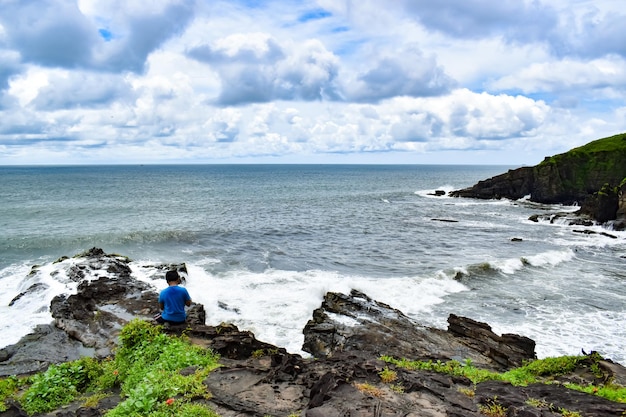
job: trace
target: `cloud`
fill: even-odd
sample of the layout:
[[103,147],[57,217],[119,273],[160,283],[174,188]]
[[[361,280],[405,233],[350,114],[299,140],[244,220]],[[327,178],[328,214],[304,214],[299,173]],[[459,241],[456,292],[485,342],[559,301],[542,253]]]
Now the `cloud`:
[[408,96],[417,97],[442,95],[450,92],[455,85],[454,80],[446,74],[442,67],[438,65],[434,57],[424,57],[423,53],[412,44],[407,47],[384,53],[376,51],[363,61],[373,64],[359,73],[354,81],[348,81],[343,95],[349,100],[360,102],[375,102],[397,96]]
[[87,65],[91,58],[91,47],[98,37],[93,27],[74,2],[61,1],[36,0],[25,2],[11,0],[0,4],[0,22],[5,28],[8,46],[18,51],[24,61],[52,67],[65,67],[69,68]]
[[188,52],[189,56],[210,65],[219,75],[222,82],[222,90],[216,103],[223,105],[237,105],[267,102],[274,100],[340,100],[360,102],[375,102],[391,97],[404,95],[417,97],[441,95],[449,92],[455,83],[437,63],[434,57],[426,57],[413,44],[391,52],[369,51],[361,59],[371,64],[355,72],[349,66],[342,66],[341,58],[328,51],[319,40],[308,40],[298,44],[288,43],[281,44],[268,34],[250,33],[233,35],[216,41],[213,45],[205,45],[193,48]]
[[67,0],[34,0],[26,2],[9,0],[0,4],[0,23],[4,27],[8,47],[18,51],[23,62],[47,67],[91,69],[116,72],[123,71],[141,72],[148,54],[153,51],[169,38],[183,30],[193,16],[193,1],[168,4],[159,10],[142,10],[140,15],[117,13],[118,18],[109,19],[110,28],[98,28],[98,17],[85,15],[76,2]]
[[614,11],[610,13],[602,12],[595,8],[578,16],[572,13],[565,14],[561,21],[560,29],[551,39],[552,50],[558,57],[584,57],[597,58],[609,55],[617,55],[626,58],[626,25],[624,25],[626,14],[621,11]]
[[107,107],[120,98],[131,95],[133,89],[123,78],[113,75],[85,73],[70,73],[65,71],[54,73],[50,75],[46,86],[40,89],[32,102],[36,109],[47,111],[64,109],[87,108],[103,108]]
[[216,1],[154,0],[149,4],[119,0],[7,0],[0,2],[0,163],[262,162],[303,162],[504,163],[533,163],[596,138],[625,131],[626,70],[624,13],[613,0],[560,0],[488,1],[362,0]]
[[594,6],[573,9],[571,3],[507,0],[495,2],[488,0],[473,0],[463,1],[445,0],[434,2],[426,0],[403,0],[397,3],[407,11],[409,17],[425,27],[449,36],[464,39],[479,39],[491,37],[501,37],[506,43],[519,44],[531,42],[546,45],[559,57],[602,57],[612,53],[626,57],[626,27],[624,23],[626,16],[622,11],[603,12]]
[[568,59],[558,61],[539,63],[534,63],[513,74],[508,75],[492,82],[490,87],[501,91],[521,91],[526,93],[539,92],[570,92],[595,90],[598,95],[598,90],[607,89],[622,89],[626,87],[626,60],[615,56],[587,61]]
[[238,34],[217,40],[213,45],[204,45],[190,49],[188,56],[207,63],[219,74],[222,84],[221,92],[217,100],[218,105],[237,105],[267,102],[274,100],[312,100],[333,99],[337,97],[335,82],[338,69],[338,59],[318,41],[310,40],[298,45],[289,44],[281,45],[269,35],[260,33]]
[[555,27],[558,17],[555,10],[551,7],[536,1],[503,0],[495,2],[488,0],[468,0],[464,1],[446,0],[441,0],[434,2],[427,0],[403,0],[399,2],[411,17],[427,28],[436,30],[450,36],[462,38],[480,38],[490,36],[503,36],[510,41],[524,41],[541,39]]
[[98,42],[97,46],[94,50],[94,55],[92,64],[95,68],[114,72],[129,71],[140,73],[144,70],[144,65],[149,54],[154,51],[170,38],[181,33],[192,20],[194,16],[194,1],[182,1],[168,4],[160,10],[150,10],[142,9],[141,14],[131,15],[126,18],[112,21],[110,27],[106,28],[109,39],[104,38]]
[[0,49],[0,91],[5,90],[9,85],[9,79],[14,75],[19,73],[23,70],[22,66],[20,62],[19,54],[13,51]]

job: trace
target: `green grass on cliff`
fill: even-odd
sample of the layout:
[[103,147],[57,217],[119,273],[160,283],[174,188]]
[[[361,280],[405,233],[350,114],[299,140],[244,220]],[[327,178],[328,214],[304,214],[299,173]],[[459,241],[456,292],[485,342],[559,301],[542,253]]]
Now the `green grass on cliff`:
[[[159,327],[142,320],[133,320],[122,329],[120,336],[120,345],[114,357],[101,361],[89,358],[51,366],[44,372],[25,378],[10,377],[0,380],[0,412],[6,411],[8,399],[17,402],[30,415],[49,412],[79,399],[92,406],[115,392],[121,392],[122,400],[116,407],[106,413],[106,417],[137,417],[141,416],[162,417],[216,417],[216,413],[204,406],[191,401],[209,396],[202,382],[211,371],[218,367],[219,357],[209,350],[193,345],[184,337],[174,337],[164,334]],[[182,369],[190,370],[183,375],[179,373]]]
[[583,190],[588,192],[591,185],[595,186],[594,192],[599,190],[605,183],[598,178],[611,178],[611,187],[617,187],[622,179],[626,179],[626,132],[613,136],[592,141],[582,146],[571,149],[567,152],[547,157],[534,168],[538,173],[547,170],[559,178],[565,188],[569,190]]
[[[445,362],[421,361],[414,361],[406,359],[398,359],[387,356],[380,357],[382,360],[408,370],[427,370],[446,374],[466,377],[474,384],[490,380],[505,381],[517,386],[524,386],[535,383],[553,383],[556,377],[572,373],[581,368],[588,368],[589,372],[600,375],[601,371],[597,363],[602,359],[598,353],[586,356],[572,356],[550,357],[544,359],[531,361],[523,366],[510,370],[504,373],[499,373],[477,368],[469,361],[463,363],[454,360]],[[588,384],[582,385],[571,383],[564,383],[565,387],[590,394],[597,395],[615,402],[626,403],[626,387],[614,384],[609,381],[601,385]]]
[[597,153],[604,152],[620,152],[626,150],[626,133],[616,135],[592,141],[582,146],[574,148],[564,153],[547,158],[544,162],[547,163],[556,161],[567,156],[579,156],[581,155],[590,156]]

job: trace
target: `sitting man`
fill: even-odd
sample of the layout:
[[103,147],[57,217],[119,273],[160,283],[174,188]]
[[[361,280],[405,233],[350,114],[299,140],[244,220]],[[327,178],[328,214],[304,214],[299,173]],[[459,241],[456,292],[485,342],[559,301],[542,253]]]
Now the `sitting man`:
[[187,290],[183,287],[179,286],[181,282],[181,278],[176,270],[171,270],[167,272],[165,278],[169,286],[160,292],[158,301],[161,312],[160,316],[156,316],[156,321],[161,324],[169,323],[170,324],[183,324],[186,320],[185,306],[191,306],[191,299]]

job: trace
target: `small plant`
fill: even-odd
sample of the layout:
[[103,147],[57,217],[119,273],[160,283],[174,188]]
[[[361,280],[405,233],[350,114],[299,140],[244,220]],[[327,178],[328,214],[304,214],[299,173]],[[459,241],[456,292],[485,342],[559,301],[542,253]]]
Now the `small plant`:
[[563,417],[582,417],[582,415],[578,412],[561,408],[560,407],[559,412]]
[[538,408],[548,408],[548,409],[552,407],[552,405],[548,403],[544,400],[542,399],[531,398],[527,399],[525,403],[528,405]]
[[259,349],[252,352],[251,356],[256,359],[266,356],[274,355],[278,353],[278,349],[274,348],[269,348],[271,349]]
[[377,374],[380,376],[382,382],[388,384],[393,382],[397,380],[397,372],[389,369],[390,368],[386,367],[385,368]]
[[466,361],[464,365],[455,360],[445,362],[439,361],[412,361],[405,359],[396,359],[388,356],[384,356],[380,358],[386,362],[391,363],[402,368],[412,370],[427,370],[446,374],[463,376],[469,379],[475,384],[488,380],[497,380],[501,379],[500,374],[493,372],[476,368],[471,363],[471,361]]
[[252,357],[256,359],[260,358],[266,355],[264,349],[259,349],[252,352]]
[[400,394],[404,393],[404,386],[400,383],[396,383],[398,384],[390,384],[390,389],[395,392]]
[[108,393],[100,392],[101,393],[96,393],[83,398],[83,405],[86,407],[96,407],[100,401],[108,397],[109,395]]
[[475,395],[475,388],[466,388],[462,387],[458,389],[458,391],[470,398],[473,398]]
[[600,387],[593,385],[582,386],[577,384],[568,383],[564,385],[567,387],[567,388],[599,396],[615,402],[626,403],[626,387],[624,387],[617,385],[608,384]]
[[367,383],[354,383],[355,388],[366,395],[369,395],[375,397],[380,397],[384,394],[383,393],[381,389],[371,384]]
[[497,402],[497,397],[492,398],[494,399],[489,399],[485,405],[479,405],[479,411],[483,414],[489,417],[506,417],[507,413],[507,409],[503,406]]

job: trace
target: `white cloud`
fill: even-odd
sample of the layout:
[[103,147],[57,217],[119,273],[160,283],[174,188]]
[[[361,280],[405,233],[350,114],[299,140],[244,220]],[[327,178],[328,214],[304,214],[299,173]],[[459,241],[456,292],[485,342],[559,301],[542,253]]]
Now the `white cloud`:
[[587,61],[568,59],[558,61],[534,63],[527,67],[520,70],[516,73],[503,77],[490,84],[491,88],[499,90],[516,90],[528,93],[537,92],[582,91],[597,90],[609,88],[622,89],[626,86],[626,59],[613,55],[604,58]]
[[626,63],[624,11],[613,1],[488,1],[360,0],[269,0],[251,3],[243,0],[204,2],[168,0],[153,1],[148,9],[142,2],[86,0],[11,0],[0,3],[0,163],[176,162],[185,161],[377,162],[530,163],[597,138],[625,131]]

